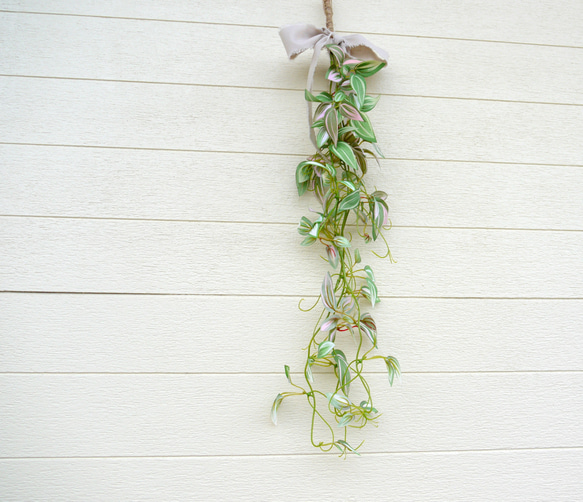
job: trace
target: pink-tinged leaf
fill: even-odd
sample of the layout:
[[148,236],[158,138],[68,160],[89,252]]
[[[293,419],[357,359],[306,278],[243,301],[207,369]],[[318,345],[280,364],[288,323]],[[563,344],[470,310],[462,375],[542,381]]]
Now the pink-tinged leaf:
[[323,281],[321,289],[321,295],[323,304],[325,308],[331,312],[335,313],[336,303],[332,279],[329,273],[327,273]]
[[339,107],[340,113],[347,118],[354,121],[363,121],[363,118],[356,108],[351,105],[346,103],[342,103]]
[[349,60],[345,60],[344,63],[345,65],[350,64],[356,64],[361,63],[361,61],[356,59],[347,59]]
[[338,116],[336,111],[334,107],[331,107],[326,113],[324,119],[325,124],[325,128],[329,135],[334,145],[336,145],[338,141]]
[[316,141],[318,148],[323,148],[326,144],[330,138],[325,128],[321,128],[317,136],[317,140]]
[[341,76],[338,72],[331,70],[329,70],[326,77],[330,81],[338,83],[342,81],[342,77]]
[[340,319],[341,318],[337,315],[333,315],[327,319],[322,323],[320,327],[320,331],[326,332],[336,328],[337,325]]
[[339,254],[335,246],[333,245],[329,245],[331,246],[327,246],[327,257],[330,264],[334,269],[336,269],[338,265],[339,261]]
[[363,333],[367,336],[375,348],[377,345],[377,329],[376,324],[372,317],[367,312],[361,316],[360,323],[360,328]]
[[345,313],[349,313],[354,309],[355,305],[354,299],[350,296],[349,297],[345,297],[342,301],[340,305],[340,309]]
[[324,117],[326,113],[331,107],[331,105],[329,104],[327,105],[326,105],[322,111],[316,118],[316,120],[320,120],[320,119],[324,118]]

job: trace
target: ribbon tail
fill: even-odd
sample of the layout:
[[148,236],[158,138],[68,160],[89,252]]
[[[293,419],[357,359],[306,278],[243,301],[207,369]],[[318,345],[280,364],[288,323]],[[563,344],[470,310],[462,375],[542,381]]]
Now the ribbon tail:
[[[312,92],[314,76],[320,53],[325,44],[329,41],[330,35],[322,38],[314,45],[313,54],[308,73],[307,89],[310,93]],[[315,133],[312,127],[312,102],[307,100],[307,108],[310,140],[319,152],[320,150],[317,145]]]

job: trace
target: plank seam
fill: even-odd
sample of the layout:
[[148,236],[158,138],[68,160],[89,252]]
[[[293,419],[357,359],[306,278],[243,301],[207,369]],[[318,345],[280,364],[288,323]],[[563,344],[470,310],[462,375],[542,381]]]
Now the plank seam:
[[[311,155],[310,153],[300,154],[253,151],[208,150],[200,149],[166,148],[123,146],[66,144],[31,143],[25,142],[10,142],[0,141],[0,145],[19,146],[29,146],[48,147],[102,149],[121,150],[154,151],[196,153],[213,153],[220,154],[277,156],[305,158]],[[444,159],[402,158],[400,157],[385,157],[381,161],[397,161],[457,163],[480,164],[507,165],[530,166],[565,167],[582,168],[583,164],[559,164],[551,163],[519,162],[484,160]]]
[[[180,296],[203,297],[226,297],[239,298],[243,297],[254,298],[293,298],[298,299],[307,298],[319,299],[319,295],[275,294],[245,294],[227,293],[223,294],[219,293],[173,293],[151,292],[117,292],[97,291],[53,291],[31,290],[0,290],[0,294],[4,293],[9,294],[50,294],[83,295],[113,295],[140,296]],[[510,300],[525,301],[563,301],[567,300],[582,301],[583,297],[449,297],[445,296],[441,297],[427,296],[395,296],[381,295],[380,298],[389,299],[449,300],[495,300],[506,301]]]
[[[152,375],[177,376],[181,375],[186,376],[239,376],[243,375],[250,376],[282,376],[282,371],[272,372],[249,372],[245,371],[233,372],[199,372],[177,371],[80,371],[0,371],[0,376],[7,375],[69,375],[73,376],[94,375],[120,375],[129,376]],[[402,375],[462,375],[517,374],[539,374],[544,373],[573,374],[583,374],[583,370],[562,370],[552,369],[550,370],[488,370],[466,371],[403,371]],[[373,375],[386,375],[386,371],[363,371],[362,374]],[[303,376],[304,372],[298,372],[290,371],[291,375]],[[316,371],[315,369],[313,373],[322,375],[329,374],[324,371]]]
[[[279,29],[279,26],[267,25],[218,22],[169,19],[145,18],[118,16],[112,16],[89,14],[57,13],[50,12],[24,11],[0,9],[0,13],[37,15],[92,18],[105,19],[114,19],[140,21],[159,22],[190,24],[200,24],[218,26],[234,26],[254,28]],[[422,35],[391,33],[358,31],[338,31],[338,33],[350,33],[373,36],[387,36],[409,38],[421,38],[426,39],[449,40],[503,44],[534,46],[550,47],[574,49],[583,49],[583,46],[555,44],[549,44],[530,42],[524,42],[484,39]]]
[[[0,457],[0,461],[29,460],[94,460],[109,459],[113,460],[120,459],[172,459],[176,458],[183,459],[191,458],[195,459],[210,458],[228,458],[279,457],[283,458],[290,457],[313,457],[315,456],[326,457],[330,454],[313,452],[315,453],[257,454],[199,455],[139,455],[133,456],[129,455],[109,456],[58,456],[12,457]],[[579,450],[583,450],[583,446],[559,446],[555,447],[534,447],[512,448],[440,450],[419,450],[386,452],[382,451],[378,452],[365,452],[365,456],[415,455],[422,454],[434,455],[445,454],[474,453],[517,452],[560,451]]]
[[[124,83],[154,85],[163,85],[180,86],[237,89],[248,89],[293,92],[301,93],[304,89],[294,88],[251,86],[216,84],[193,83],[183,82],[154,81],[98,78],[30,75],[10,74],[0,74],[0,77],[7,78],[39,79],[54,80]],[[428,99],[440,99],[470,101],[495,102],[527,104],[555,106],[583,107],[583,103],[550,102],[542,101],[512,100],[506,99],[484,98],[479,98],[448,96],[419,95],[387,93],[374,93],[377,95],[383,96]]]
[[[234,220],[193,220],[189,219],[157,218],[110,217],[88,216],[46,215],[40,215],[0,214],[0,218],[52,219],[77,220],[102,221],[120,221],[184,223],[205,224],[226,224],[249,225],[269,225],[296,226],[298,222],[256,221]],[[554,232],[583,232],[583,229],[525,228],[505,227],[478,227],[456,226],[434,226],[412,225],[392,225],[391,228],[415,229],[465,230],[501,231]],[[346,225],[352,227],[355,225]]]

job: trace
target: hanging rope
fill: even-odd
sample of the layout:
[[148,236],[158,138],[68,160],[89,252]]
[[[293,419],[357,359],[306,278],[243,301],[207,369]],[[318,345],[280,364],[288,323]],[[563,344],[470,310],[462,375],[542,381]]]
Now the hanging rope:
[[333,19],[332,0],[323,0],[323,6],[326,17],[326,27],[330,32],[334,32],[333,23]]

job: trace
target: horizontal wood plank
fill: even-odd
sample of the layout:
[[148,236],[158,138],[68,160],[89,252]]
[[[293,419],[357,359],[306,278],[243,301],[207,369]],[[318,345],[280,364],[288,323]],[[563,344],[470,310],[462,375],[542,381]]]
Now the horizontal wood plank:
[[[295,167],[302,157],[273,155],[127,150],[9,145],[0,145],[0,214],[108,218],[175,219],[205,221],[232,221],[296,223],[318,203],[310,197],[298,198],[294,180]],[[583,170],[573,167],[381,160],[381,168],[370,162],[367,184],[388,191],[392,224],[398,226],[477,227],[583,230]],[[261,197],[251,196],[259,186],[263,187]]]
[[[213,294],[288,295],[318,295],[320,279],[329,267],[321,260],[317,246],[306,248],[299,246],[300,237],[292,225],[225,224],[146,221],[79,220],[40,218],[3,218],[0,250],[5,258],[0,264],[0,287],[4,290],[26,291]],[[583,279],[578,271],[583,239],[582,232],[551,232],[425,229],[393,228],[388,235],[396,265],[363,252],[364,263],[370,263],[376,272],[380,296],[464,297],[579,298],[583,296]],[[377,243],[372,249],[382,252],[382,247]],[[356,240],[353,245],[363,248]]]
[[[357,8],[349,4],[338,3],[334,8],[334,21],[336,29],[360,32],[503,41],[527,43],[583,46],[583,36],[580,29],[579,21],[583,15],[581,3],[576,0],[563,1],[559,5],[551,0],[515,0],[511,2],[473,2],[462,7],[457,0],[419,0],[412,2],[369,0],[358,4]],[[154,0],[127,0],[121,3],[114,0],[104,0],[98,3],[89,1],[54,0],[49,4],[40,0],[2,0],[1,9],[10,10],[85,15],[159,19],[203,23],[220,23],[278,27],[287,24],[301,22],[323,26],[326,20],[320,3],[309,0],[299,0],[293,3],[277,2],[277,8],[272,9],[257,1],[236,5],[227,0],[202,0],[195,2],[184,0],[161,2]]]
[[[306,55],[289,64],[275,28],[213,25],[120,19],[0,13],[0,22],[5,28],[0,34],[0,74],[75,78],[188,83],[193,84],[305,89],[310,56]],[[391,52],[390,66],[369,81],[369,92],[374,93],[568,103],[583,103],[582,82],[583,52],[577,49],[513,44],[508,45],[462,40],[450,40],[376,35],[373,42]],[[324,84],[323,70],[317,72],[316,86],[321,89]],[[214,50],[196,50],[203,39]],[[321,68],[327,67],[327,58],[323,53],[320,59]],[[236,40],[245,40],[245,44],[236,44]]]
[[259,500],[298,501],[374,500],[382,493],[390,492],[390,499],[397,502],[446,500],[450,502],[465,502],[476,499],[477,493],[481,502],[530,502],[545,500],[556,502],[571,502],[583,498],[580,480],[583,475],[583,450],[500,451],[457,453],[369,455],[343,462],[331,454],[308,457],[286,456],[231,458],[166,458],[116,459],[10,460],[0,461],[0,495],[5,502],[52,502],[56,500],[65,502],[117,500],[138,500],[142,501],[177,500],[199,501],[235,499],[239,501],[255,502]]
[[[279,425],[274,427],[269,418],[271,404],[277,393],[292,389],[283,375],[45,375],[2,375],[1,415],[3,427],[0,431],[3,457],[135,456],[200,455],[242,455],[315,453],[309,441],[310,412],[304,396],[285,400],[278,413]],[[401,384],[390,387],[386,375],[369,375],[375,405],[383,414],[378,420],[378,427],[350,431],[349,442],[364,439],[363,452],[388,452],[534,448],[581,446],[583,439],[580,418],[583,407],[583,372],[573,373],[443,374],[405,375]],[[255,369],[245,357],[246,350],[243,342],[232,347],[240,353],[240,370]],[[324,389],[334,386],[331,378],[317,376]],[[365,396],[353,387],[350,395],[357,403]],[[326,441],[329,434],[317,427],[316,437]]]
[[[313,151],[308,138],[302,92],[293,91],[203,87],[117,82],[102,82],[0,77],[0,99],[7,103],[0,121],[0,134],[4,143],[20,143],[199,150],[204,151],[253,152],[287,154],[305,154]],[[583,107],[394,96],[381,101],[371,116],[384,152],[388,157],[424,160],[463,160],[552,164],[556,165],[581,164],[579,132],[583,127]]]
[[[0,333],[0,372],[107,372],[234,373],[252,371],[281,373],[285,363],[295,372],[302,372],[307,353],[300,349],[306,345],[319,315],[319,308],[309,313],[298,311],[298,297],[202,297],[119,295],[16,294],[0,293]],[[477,371],[531,371],[582,370],[583,340],[583,301],[529,300],[427,300],[394,298],[383,300],[372,312],[379,330],[379,353],[397,355],[404,372]],[[347,354],[354,348],[352,340],[338,338],[338,342]],[[240,364],[242,343],[248,362],[243,369]],[[384,373],[384,367],[372,364],[367,371]],[[235,349],[226,351],[223,341]],[[302,304],[306,307],[313,303],[311,299]]]

